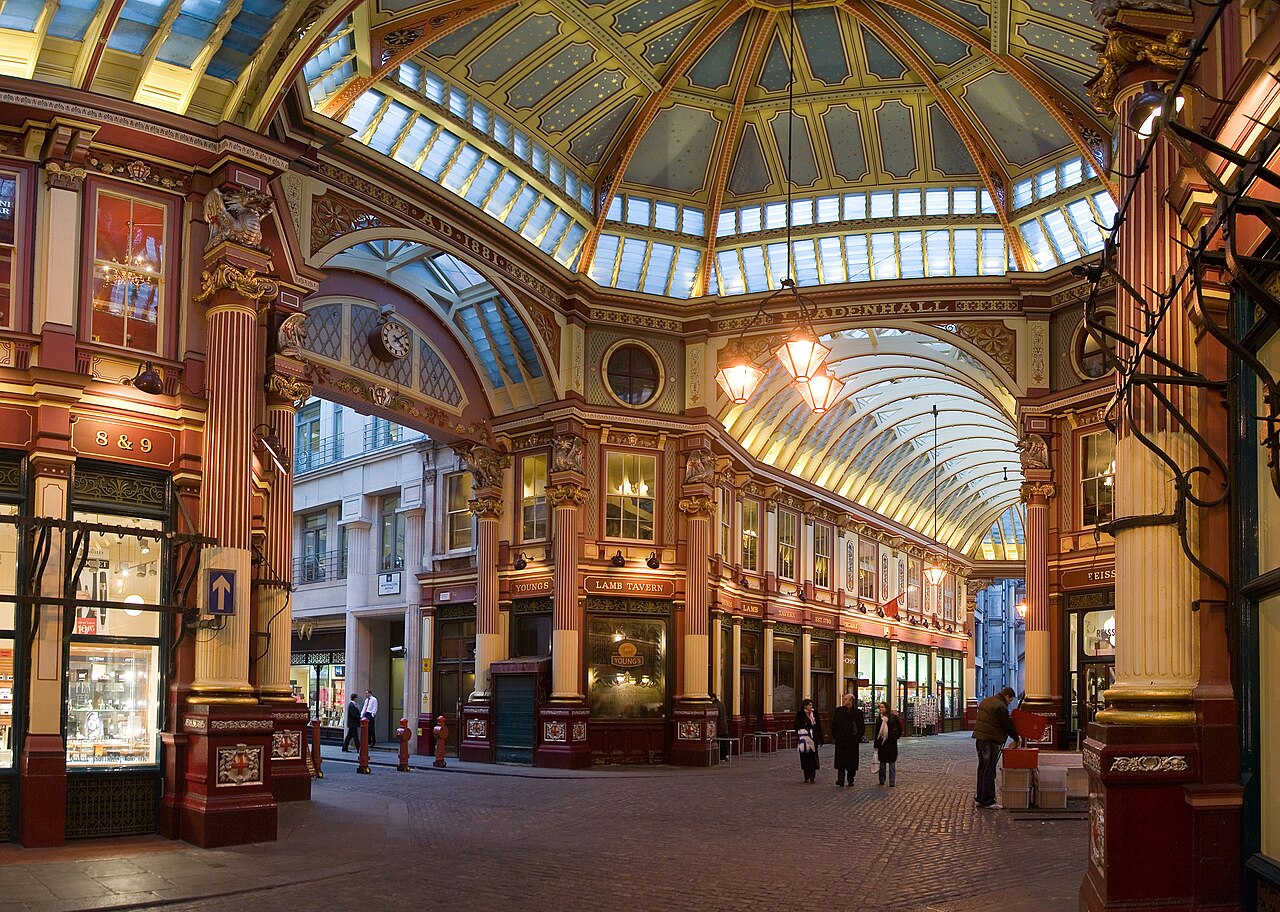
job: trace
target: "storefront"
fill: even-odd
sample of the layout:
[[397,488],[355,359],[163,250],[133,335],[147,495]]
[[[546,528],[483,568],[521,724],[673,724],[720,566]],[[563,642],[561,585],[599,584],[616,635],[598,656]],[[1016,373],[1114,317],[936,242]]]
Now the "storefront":
[[774,717],[783,724],[782,728],[790,728],[800,704],[798,689],[800,665],[801,629],[799,625],[778,622],[774,628],[772,661],[773,679],[772,701]]
[[931,706],[936,710],[936,701],[931,705],[932,686],[929,649],[912,644],[900,643],[897,656],[898,712],[902,715],[905,733],[909,735],[932,733],[934,715],[930,712]]
[[18,574],[18,530],[12,519],[20,513],[22,496],[21,463],[18,457],[8,458],[6,453],[0,459],[0,841],[9,840],[12,831],[14,800],[15,759],[19,745],[18,734],[22,708],[22,690],[17,672],[21,665],[17,651],[21,641],[15,635],[19,613],[15,602],[10,599],[17,594]]
[[839,702],[836,692],[835,640],[833,631],[816,629],[812,632],[810,646],[810,691],[815,708],[828,732],[830,730],[831,714]]
[[456,753],[460,730],[461,709],[475,691],[476,623],[474,603],[436,607],[433,614],[424,616],[424,624],[432,624],[433,644],[430,670],[431,686],[423,698],[431,707],[428,716],[433,719],[444,715],[448,729],[447,750],[451,753]]
[[890,650],[887,641],[863,637],[846,639],[846,652],[854,651],[857,686],[855,692],[857,701],[869,720],[877,714],[879,703],[889,701],[890,670],[889,665]]
[[1101,589],[1092,591],[1068,594],[1066,601],[1065,632],[1064,645],[1066,652],[1064,665],[1067,677],[1064,694],[1068,744],[1075,746],[1086,727],[1104,707],[1103,695],[1115,680],[1115,641],[1116,629],[1114,599],[1114,589]]
[[586,699],[591,721],[589,732],[594,757],[613,762],[665,761],[668,745],[668,722],[671,713],[673,669],[669,647],[672,603],[664,600],[587,598],[586,607]]
[[757,618],[744,618],[741,622],[739,657],[740,703],[736,713],[741,717],[741,730],[734,729],[736,734],[754,732],[763,730],[763,623]]
[[307,638],[301,638],[295,631],[291,646],[290,684],[295,698],[306,704],[313,718],[321,721],[323,738],[328,741],[342,740],[345,724],[345,707],[348,699],[346,673],[345,629],[313,630]]
[[940,719],[943,731],[958,731],[963,729],[965,702],[963,683],[964,653],[939,649],[937,655],[937,691]]

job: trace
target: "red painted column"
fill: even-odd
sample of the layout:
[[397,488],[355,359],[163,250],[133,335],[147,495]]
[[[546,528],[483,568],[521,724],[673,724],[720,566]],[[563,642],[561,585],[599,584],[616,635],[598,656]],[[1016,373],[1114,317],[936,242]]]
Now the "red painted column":
[[[1025,695],[1021,708],[1049,717],[1053,720],[1046,733],[1046,741],[1052,744],[1060,709],[1053,698],[1050,624],[1048,590],[1048,563],[1049,506],[1056,489],[1052,482],[1029,480],[1022,488],[1022,497],[1026,507],[1026,555],[1025,576],[1027,613],[1025,632]],[[1039,473],[1047,474],[1044,470],[1026,469],[1029,478]]]

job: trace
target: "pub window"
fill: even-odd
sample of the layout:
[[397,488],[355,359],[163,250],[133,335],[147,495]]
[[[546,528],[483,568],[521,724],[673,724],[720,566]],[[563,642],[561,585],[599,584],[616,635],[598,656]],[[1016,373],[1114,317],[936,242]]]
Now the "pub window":
[[304,517],[302,536],[302,561],[300,582],[316,582],[325,580],[325,563],[327,548],[327,515],[323,511]]
[[878,547],[875,542],[864,539],[859,539],[858,594],[859,598],[875,602],[877,598],[877,577],[876,564]]
[[[16,680],[15,643],[15,604],[10,601],[0,601],[0,771],[13,767],[15,733],[13,729],[14,709],[19,690]],[[17,569],[18,547],[17,525],[4,521],[2,517],[16,517],[20,511],[16,504],[0,503],[0,594],[17,593]]]
[[652,542],[655,537],[655,512],[656,456],[627,453],[612,452],[607,454],[605,519],[605,537]]
[[826,589],[831,588],[831,554],[833,534],[833,528],[821,523],[816,523],[814,529],[814,561],[813,582],[816,587]]
[[472,497],[472,479],[469,472],[460,472],[447,475],[445,479],[446,499],[446,538],[448,551],[468,550],[473,547],[474,520],[469,508],[469,503]]
[[95,199],[91,333],[92,341],[154,353],[161,351],[161,303],[165,296],[166,208],[163,204],[99,189]]
[[546,539],[548,535],[548,508],[546,496],[547,470],[548,459],[545,454],[525,456],[522,460],[522,541],[533,541]]
[[733,502],[728,489],[721,488],[719,492],[718,514],[719,518],[719,533],[718,552],[722,560],[731,564],[733,560],[732,549],[732,518]]
[[796,712],[797,643],[795,638],[775,636],[773,642],[773,704],[775,713],[780,714]]
[[404,565],[405,541],[405,519],[403,514],[399,512],[400,504],[400,494],[384,495],[379,501],[380,561],[381,572],[389,572],[402,569]]
[[1095,433],[1087,434],[1081,437],[1081,483],[1082,527],[1089,527],[1112,521],[1114,512],[1115,438],[1111,431],[1105,430]]
[[13,328],[15,289],[15,276],[19,273],[17,217],[21,201],[17,174],[0,170],[0,328]]
[[760,506],[758,501],[745,499],[742,503],[741,536],[741,563],[744,570],[759,572],[758,559]]
[[629,720],[660,719],[665,717],[667,700],[666,671],[666,620],[596,616],[588,618],[587,641],[587,700],[592,719]]
[[920,560],[913,558],[907,558],[907,611],[911,614],[920,614],[922,610],[922,569]]
[[780,579],[792,580],[796,579],[796,566],[798,523],[798,515],[789,511],[779,509],[777,515],[778,575]]

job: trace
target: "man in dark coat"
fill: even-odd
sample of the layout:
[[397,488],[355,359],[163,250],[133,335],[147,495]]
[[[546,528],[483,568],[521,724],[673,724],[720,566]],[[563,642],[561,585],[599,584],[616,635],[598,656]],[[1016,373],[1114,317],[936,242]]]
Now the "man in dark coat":
[[[729,727],[726,706],[720,701],[715,693],[710,693],[710,699],[711,703],[717,714],[716,733],[718,739],[727,739],[729,735]],[[728,757],[731,744],[728,740],[719,740],[721,762],[725,761]]]
[[346,708],[346,731],[342,747],[342,752],[348,752],[350,745],[354,742],[358,748],[361,712],[359,703],[356,694],[352,693]]
[[865,733],[865,718],[861,709],[855,705],[854,696],[850,693],[845,693],[841,706],[834,710],[832,722],[832,737],[835,749],[834,763],[837,771],[837,787],[843,787],[847,776],[849,786],[854,786],[854,778],[859,767],[859,745]]
[[978,757],[976,806],[983,809],[998,809],[995,786],[996,771],[1002,747],[1009,737],[1020,743],[1021,739],[1012,721],[1008,707],[1016,692],[1010,687],[1005,687],[997,694],[987,697],[979,704],[975,726],[972,736],[976,743]]
[[896,764],[898,757],[898,742],[903,733],[903,727],[897,715],[890,710],[887,702],[881,702],[879,715],[875,721],[875,735],[873,744],[879,762],[878,771],[878,785],[885,785],[887,775],[889,787],[896,787]]

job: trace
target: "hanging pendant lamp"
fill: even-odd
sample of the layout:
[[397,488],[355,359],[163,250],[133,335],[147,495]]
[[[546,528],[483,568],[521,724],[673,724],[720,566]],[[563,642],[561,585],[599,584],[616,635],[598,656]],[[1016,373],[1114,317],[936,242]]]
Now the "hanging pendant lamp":
[[802,383],[797,383],[797,388],[806,404],[814,414],[823,414],[834,406],[846,384],[836,377],[827,369]]
[[[937,542],[937,490],[938,468],[938,411],[935,404],[932,409],[934,429],[933,454],[933,539]],[[939,586],[945,577],[946,570],[935,557],[923,572],[930,585]]]

